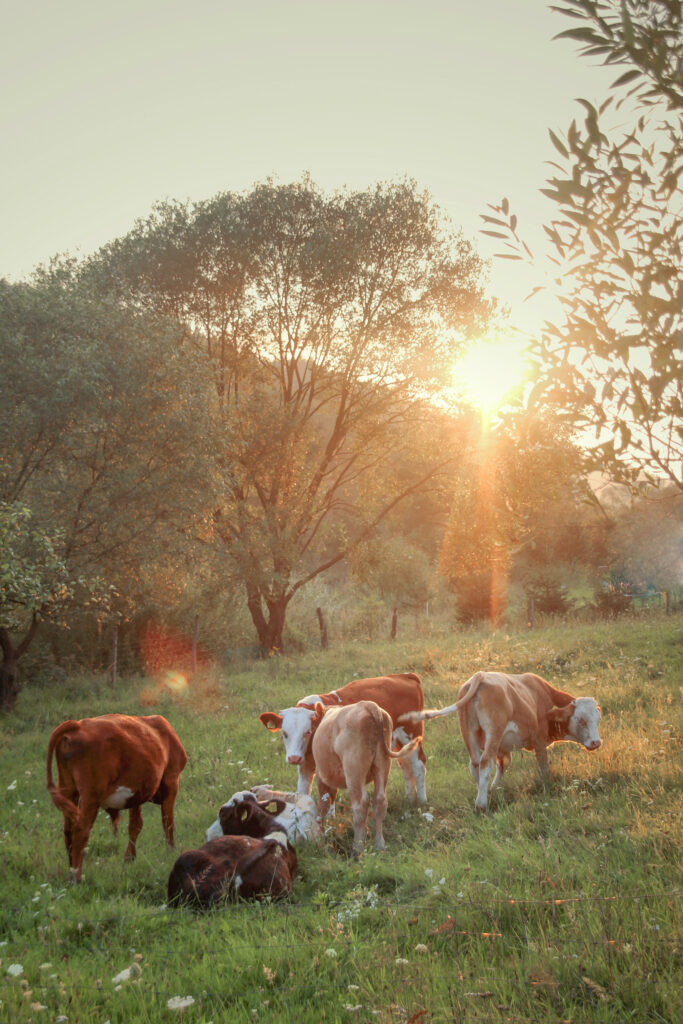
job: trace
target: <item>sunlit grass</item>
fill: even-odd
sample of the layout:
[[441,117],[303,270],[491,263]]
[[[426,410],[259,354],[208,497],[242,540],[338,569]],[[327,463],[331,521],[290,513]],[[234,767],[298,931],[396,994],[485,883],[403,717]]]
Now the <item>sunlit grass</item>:
[[[149,680],[122,681],[114,692],[105,680],[73,679],[61,691],[27,687],[13,716],[2,718],[0,745],[0,854],[4,868],[0,928],[0,1021],[56,1020],[165,1022],[179,1015],[187,1022],[402,1020],[475,1020],[606,1022],[625,1020],[672,1022],[680,1017],[678,977],[680,862],[680,628],[675,619],[512,632],[471,630],[442,640],[340,646],[324,653],[258,662],[201,676],[181,691],[155,690],[153,707],[140,701]],[[92,831],[81,887],[68,887],[60,816],[45,793],[44,754],[50,730],[62,719],[112,711],[165,714],[181,734],[189,755],[176,808],[178,848],[199,845],[221,802],[233,791],[266,779],[289,789],[295,774],[284,763],[282,744],[256,721],[259,711],[286,706],[303,693],[337,686],[353,677],[410,668],[422,674],[428,705],[444,705],[474,669],[533,669],[574,694],[595,695],[603,707],[603,748],[592,755],[568,743],[550,751],[551,783],[542,785],[531,754],[516,755],[486,817],[473,815],[474,791],[455,717],[427,724],[429,820],[405,802],[401,772],[390,775],[386,855],[366,850],[360,863],[350,860],[351,824],[347,798],[342,794],[337,818],[322,844],[300,848],[300,873],[291,901],[280,905],[235,905],[201,916],[165,909],[166,880],[176,854],[163,844],[159,809],[147,804],[136,863],[124,866],[125,826],[116,838],[102,813]],[[142,972],[115,985],[112,980],[135,963]],[[193,998],[183,1010],[169,1008],[169,999]],[[10,964],[21,964],[22,975],[6,976]]]

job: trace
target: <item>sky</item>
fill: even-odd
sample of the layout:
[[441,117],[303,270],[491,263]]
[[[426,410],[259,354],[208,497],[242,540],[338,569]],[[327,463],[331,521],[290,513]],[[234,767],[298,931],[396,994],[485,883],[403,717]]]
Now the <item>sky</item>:
[[[550,10],[545,0],[191,0],[60,0],[15,0],[5,3],[0,18],[0,85],[4,99],[0,113],[0,277],[18,281],[58,252],[85,255],[124,233],[160,199],[201,200],[222,191],[242,191],[269,177],[285,183],[308,173],[322,189],[365,189],[380,180],[414,178],[488,259],[497,250],[494,242],[479,233],[487,205],[508,196],[526,239],[538,250],[552,205],[540,195],[554,153],[547,130],[563,131],[581,112],[575,98],[602,99],[615,73],[578,57],[574,43],[551,38],[573,23]],[[514,321],[530,330],[538,313],[521,301],[535,282],[530,272],[506,261],[493,261],[489,291],[510,305]]]

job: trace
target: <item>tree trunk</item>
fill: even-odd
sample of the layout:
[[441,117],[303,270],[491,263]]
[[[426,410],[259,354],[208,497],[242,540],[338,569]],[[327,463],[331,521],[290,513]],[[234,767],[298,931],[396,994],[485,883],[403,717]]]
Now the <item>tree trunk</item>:
[[2,652],[2,661],[0,665],[0,710],[12,710],[15,705],[19,690],[18,679],[18,662],[29,646],[37,629],[38,621],[38,614],[34,611],[28,631],[21,642],[16,647],[12,642],[9,632],[4,627],[0,629],[0,648]]
[[283,634],[287,607],[289,602],[289,595],[283,594],[275,599],[264,599],[268,612],[268,618],[264,615],[263,604],[264,600],[258,590],[250,590],[248,594],[247,604],[257,633],[262,653],[267,655],[283,653]]
[[322,609],[321,607],[317,607],[316,610],[321,636],[321,650],[328,650],[328,633],[327,626]]

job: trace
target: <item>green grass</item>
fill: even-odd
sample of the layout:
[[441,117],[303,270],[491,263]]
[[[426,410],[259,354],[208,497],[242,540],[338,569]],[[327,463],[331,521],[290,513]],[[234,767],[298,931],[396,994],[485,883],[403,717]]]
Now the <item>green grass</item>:
[[[180,694],[156,691],[150,680],[121,681],[114,692],[102,679],[74,679],[50,688],[34,684],[23,690],[16,711],[0,719],[0,855],[3,879],[0,913],[0,1024],[68,1020],[70,1024],[186,1022],[452,1022],[677,1022],[683,1015],[680,993],[681,778],[680,765],[681,621],[656,617],[610,624],[561,626],[524,633],[473,631],[426,641],[340,645],[327,652],[213,670]],[[473,815],[475,791],[455,716],[426,724],[430,822],[405,801],[400,771],[390,774],[385,854],[366,851],[359,863],[349,859],[352,827],[346,800],[321,845],[299,846],[300,875],[288,904],[229,905],[206,915],[165,909],[166,879],[178,851],[201,843],[218,807],[231,792],[261,781],[293,789],[295,773],[285,765],[280,737],[271,737],[256,720],[259,711],[285,707],[307,692],[330,689],[358,676],[411,669],[422,674],[428,706],[444,706],[473,671],[491,666],[511,671],[534,670],[576,695],[595,695],[603,708],[602,748],[592,755],[572,744],[557,745],[550,753],[552,783],[542,786],[531,754],[516,755],[486,818]],[[44,759],[49,733],[59,721],[112,711],[166,714],[190,755],[176,807],[177,851],[164,847],[158,808],[147,804],[135,864],[123,865],[126,819],[117,839],[101,813],[91,835],[81,887],[68,886],[60,816],[46,794]],[[115,987],[112,978],[135,962],[142,974]],[[195,1002],[181,1013],[167,1008],[170,997],[189,995]],[[21,964],[22,975],[7,976],[11,964]]]

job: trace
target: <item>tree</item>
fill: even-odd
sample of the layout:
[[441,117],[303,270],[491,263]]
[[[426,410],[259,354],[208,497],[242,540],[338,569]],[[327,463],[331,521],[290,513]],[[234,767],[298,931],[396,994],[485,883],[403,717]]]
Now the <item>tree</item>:
[[[38,562],[41,558],[38,537],[49,538],[55,561],[48,564],[71,580],[100,578],[116,591],[115,605],[126,614],[144,586],[145,564],[166,557],[172,541],[176,557],[182,546],[181,524],[191,514],[200,482],[203,406],[201,361],[178,357],[173,324],[126,309],[111,299],[103,299],[76,278],[68,263],[39,274],[31,284],[0,282],[0,354],[4,371],[0,377],[0,500],[11,506],[18,502],[31,509],[31,529]],[[33,633],[45,610],[35,602]],[[78,605],[76,592],[62,603],[61,610]]]
[[[518,574],[525,561],[543,562],[549,552],[543,542],[543,507],[557,502],[570,486],[585,493],[582,483],[582,460],[566,429],[556,421],[517,409],[509,409],[493,430],[474,431],[454,489],[450,518],[445,533],[438,568],[457,597],[460,618],[467,622],[487,618],[499,622],[507,603],[508,582],[514,567]],[[527,588],[533,583],[532,575],[521,575]]]
[[[18,693],[17,670],[19,660],[27,651],[41,620],[50,617],[55,618],[77,602],[105,607],[107,596],[98,579],[74,578],[65,562],[57,553],[61,540],[59,533],[51,535],[33,525],[30,509],[17,502],[12,504],[0,503],[0,649],[2,656],[0,667],[0,709],[13,708]],[[13,638],[18,632],[22,638],[16,643]]]
[[460,339],[482,329],[493,311],[482,295],[482,263],[461,234],[451,229],[433,203],[410,182],[326,196],[306,179],[284,187],[268,182],[243,195],[222,194],[201,204],[162,204],[127,236],[101,251],[86,272],[139,309],[172,315],[182,330],[182,351],[199,348],[210,357],[215,387],[213,445],[216,467],[202,540],[215,543],[226,564],[226,580],[240,581],[262,649],[281,651],[287,606],[299,589],[349,555],[399,503],[428,485],[454,453],[435,452],[431,440],[442,431],[443,416],[428,399],[438,389]]
[[[683,430],[683,376],[680,357],[683,338],[683,221],[680,176],[683,165],[683,18],[681,0],[568,0],[554,9],[581,24],[558,34],[580,43],[583,56],[599,57],[604,64],[628,68],[613,83],[611,95],[598,108],[582,98],[583,122],[573,121],[564,136],[549,132],[555,152],[554,173],[543,192],[555,203],[558,212],[545,227],[553,276],[563,311],[559,323],[548,323],[534,345],[541,375],[531,399],[563,410],[576,428],[590,428],[595,432],[594,463],[626,481],[666,479],[682,490]],[[517,231],[517,220],[506,199],[485,216],[488,234],[505,239],[505,258],[533,258]],[[618,108],[620,124],[631,119],[628,127],[605,128],[606,116]]]

